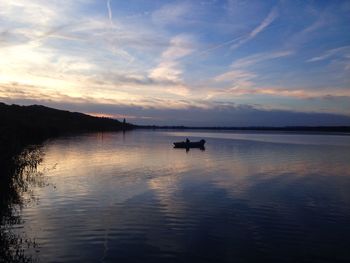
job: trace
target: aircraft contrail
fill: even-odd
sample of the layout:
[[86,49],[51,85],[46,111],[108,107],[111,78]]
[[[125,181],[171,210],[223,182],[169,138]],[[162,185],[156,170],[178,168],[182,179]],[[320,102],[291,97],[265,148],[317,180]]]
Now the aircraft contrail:
[[243,37],[241,36],[239,37],[237,37],[228,41],[221,43],[209,48],[204,50],[200,52],[199,52],[198,56],[199,55],[205,54],[222,47],[233,43],[237,41],[240,41]]
[[111,6],[110,3],[111,5],[111,0],[107,0],[108,17],[111,24],[113,25],[113,19],[112,21],[113,17]]
[[[211,52],[212,51],[239,41],[241,41],[241,39],[245,36],[240,36],[229,40],[215,45],[200,51],[195,52],[191,55],[189,56],[185,56],[179,59],[180,60],[187,60],[190,58],[200,57],[201,56]],[[190,64],[194,62],[192,60],[191,62],[187,62],[186,64]]]
[[[247,34],[243,34],[240,36],[221,43],[217,44],[214,46],[208,48],[201,51],[197,52],[193,55],[190,57],[195,57],[203,55],[211,52],[215,50],[223,47],[229,45],[231,45],[230,49],[232,50],[238,48],[238,47],[252,39],[261,32],[275,20],[278,15],[278,13],[276,7],[269,12],[269,13],[261,23],[249,33]],[[182,59],[186,59],[189,57],[185,57]]]

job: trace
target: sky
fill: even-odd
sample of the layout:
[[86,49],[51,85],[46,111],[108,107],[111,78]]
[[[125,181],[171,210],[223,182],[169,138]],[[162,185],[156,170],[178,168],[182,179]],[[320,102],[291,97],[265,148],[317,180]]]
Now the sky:
[[39,104],[57,108],[120,119],[125,117],[128,122],[139,124],[210,126],[276,126],[299,125],[350,125],[350,1],[262,0],[208,0],[178,1],[156,0],[27,0],[8,1],[0,0],[0,101],[10,104],[30,105]]

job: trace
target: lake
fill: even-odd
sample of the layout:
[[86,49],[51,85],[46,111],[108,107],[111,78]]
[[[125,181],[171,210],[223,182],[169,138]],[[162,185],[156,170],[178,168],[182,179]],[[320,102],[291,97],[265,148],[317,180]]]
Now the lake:
[[[44,262],[233,262],[350,262],[350,136],[340,135],[206,131],[137,130],[124,133],[98,133],[52,139],[42,144],[43,160],[38,167],[40,183],[33,184],[23,195],[27,201],[17,212],[22,220],[10,226],[11,230],[26,239],[33,241],[34,245],[23,245],[24,253],[35,261]],[[172,148],[172,141],[183,141],[187,137],[194,141],[203,138],[207,141],[205,150],[196,149],[186,150]]]

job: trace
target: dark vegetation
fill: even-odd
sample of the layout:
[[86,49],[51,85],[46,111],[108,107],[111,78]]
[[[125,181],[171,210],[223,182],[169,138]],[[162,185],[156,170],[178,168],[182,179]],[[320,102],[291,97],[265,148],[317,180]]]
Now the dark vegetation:
[[32,184],[40,184],[40,178],[36,169],[37,165],[41,162],[43,154],[40,149],[39,145],[46,139],[65,134],[71,134],[85,132],[131,130],[134,126],[130,124],[107,118],[99,118],[80,113],[59,110],[37,105],[29,106],[7,105],[0,102],[0,262],[29,262],[33,260],[24,254],[24,248],[32,247],[36,246],[35,240],[30,240],[11,231],[11,225],[19,224],[21,219],[16,213],[16,209],[20,208],[25,202],[23,199],[23,193],[29,191]]
[[133,125],[108,118],[103,118],[95,117],[80,113],[59,110],[37,105],[28,106],[8,105],[0,102],[0,154],[1,160],[7,159],[20,151],[25,145],[38,143],[45,139],[64,134],[82,132],[105,131],[110,131],[127,130],[133,128]]
[[[26,237],[25,234],[13,231],[12,225],[17,225],[22,223],[22,219],[19,215],[18,210],[26,203],[30,202],[33,197],[30,193],[32,186],[41,186],[45,184],[43,178],[37,170],[37,166],[42,160],[43,154],[39,146],[31,146],[25,148],[21,153],[13,157],[6,163],[2,162],[0,183],[0,262],[33,262],[32,258],[24,253],[26,248],[37,248],[38,245],[35,240]],[[27,197],[24,197],[24,193],[28,193]]]

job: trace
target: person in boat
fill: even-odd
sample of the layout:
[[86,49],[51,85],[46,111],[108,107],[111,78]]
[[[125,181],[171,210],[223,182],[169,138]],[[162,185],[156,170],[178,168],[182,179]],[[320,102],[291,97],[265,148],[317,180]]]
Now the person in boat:
[[191,142],[190,141],[187,137],[186,139],[186,142],[187,144]]

